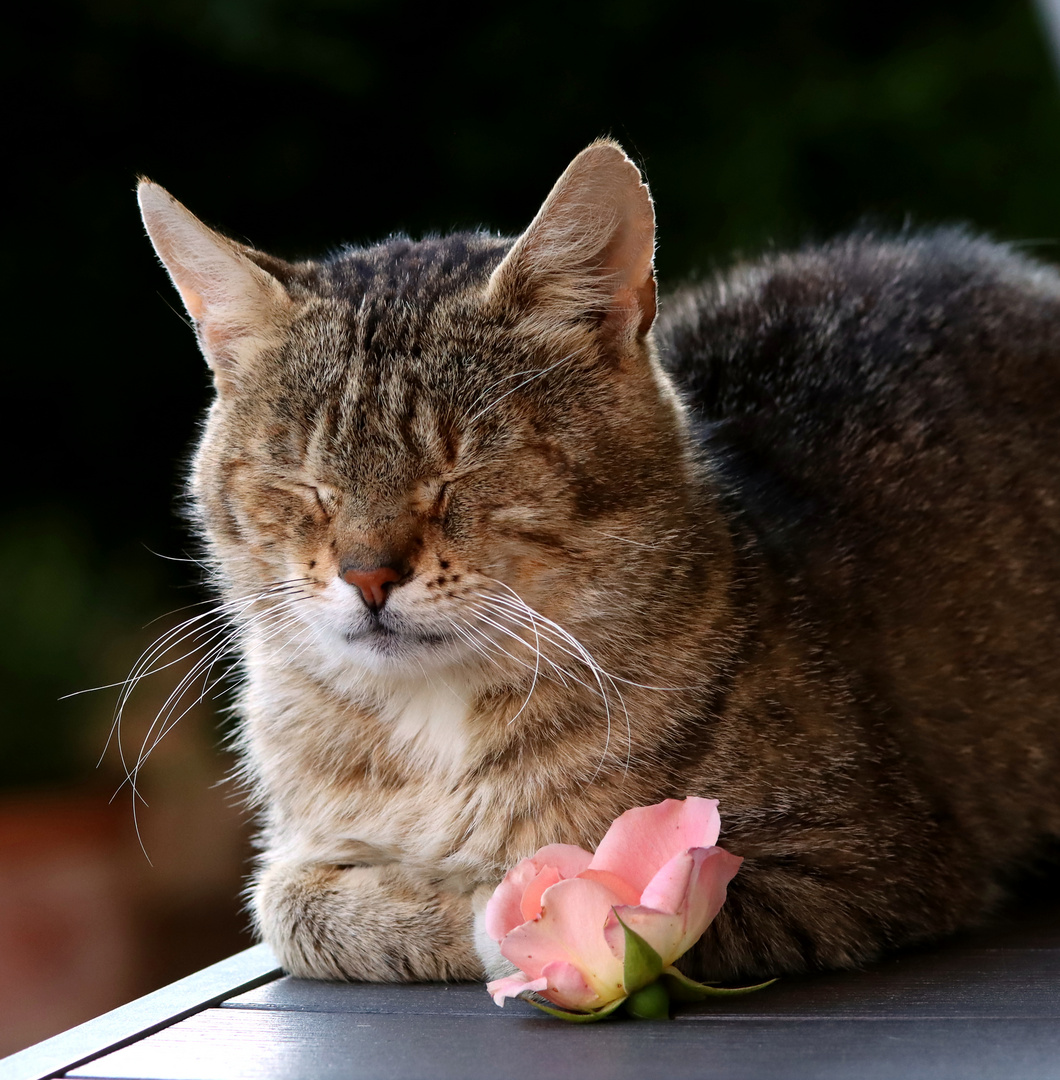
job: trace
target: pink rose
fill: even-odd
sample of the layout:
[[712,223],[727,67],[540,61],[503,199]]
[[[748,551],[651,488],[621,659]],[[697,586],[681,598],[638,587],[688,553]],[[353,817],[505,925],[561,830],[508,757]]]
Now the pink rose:
[[520,973],[490,982],[487,988],[498,1005],[525,991],[536,991],[560,1007],[580,1011],[596,1010],[641,988],[624,986],[625,925],[651,945],[667,968],[699,939],[724,903],[727,886],[743,860],[715,846],[721,825],[716,800],[691,797],[628,810],[614,821],[594,855],[573,845],[551,844],[515,866],[503,879],[485,908],[485,930],[500,946],[501,953],[520,968]]

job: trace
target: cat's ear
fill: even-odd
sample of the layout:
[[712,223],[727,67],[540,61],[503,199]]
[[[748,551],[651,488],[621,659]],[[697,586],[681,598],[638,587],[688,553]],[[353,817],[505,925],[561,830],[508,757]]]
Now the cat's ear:
[[560,320],[584,321],[587,315],[598,317],[603,325],[625,337],[643,335],[651,326],[657,309],[654,270],[654,204],[638,169],[615,142],[599,141],[580,153],[565,170],[526,232],[520,237],[490,279],[487,297],[517,308],[528,308]]
[[207,227],[162,187],[147,180],[140,181],[137,193],[144,225],[158,255],[169,274],[195,324],[199,343],[221,391],[238,384],[242,374],[258,353],[279,341],[292,306],[290,297],[279,280],[251,258],[255,253]]

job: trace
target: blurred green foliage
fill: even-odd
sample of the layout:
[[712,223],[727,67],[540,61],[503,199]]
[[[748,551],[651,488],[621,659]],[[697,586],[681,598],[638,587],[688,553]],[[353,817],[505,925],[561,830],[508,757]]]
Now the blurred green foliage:
[[195,567],[161,560],[148,549],[179,557],[189,542],[173,512],[184,460],[209,392],[207,375],[138,225],[131,189],[140,172],[163,183],[208,221],[280,254],[298,256],[404,229],[414,234],[482,224],[509,232],[523,227],[570,156],[600,133],[618,137],[647,171],[658,204],[660,273],[664,284],[770,246],[796,243],[872,220],[882,226],[961,220],[1056,259],[1060,226],[1060,94],[1031,5],[1013,0],[899,0],[883,6],[832,0],[750,0],[743,4],[656,0],[510,3],[480,16],[458,6],[375,0],[58,0],[9,14],[0,53],[5,95],[8,192],[2,286],[8,302],[3,368],[8,496],[0,510],[0,550],[8,581],[0,596],[0,786],[38,784],[86,774],[100,748],[113,695],[57,701],[61,693],[117,679],[132,662],[132,631],[152,616],[196,598],[175,590],[196,577]]

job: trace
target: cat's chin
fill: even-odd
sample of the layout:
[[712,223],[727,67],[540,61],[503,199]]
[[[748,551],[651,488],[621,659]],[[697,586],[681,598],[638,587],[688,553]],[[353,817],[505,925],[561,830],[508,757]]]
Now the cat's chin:
[[367,647],[388,654],[402,650],[451,646],[455,639],[450,635],[425,631],[399,631],[377,624],[364,629],[346,631],[343,636],[347,644]]
[[448,668],[463,661],[466,649],[451,635],[420,630],[394,630],[377,624],[370,627],[344,631],[341,636],[345,652],[351,663],[378,674],[399,675],[432,669]]

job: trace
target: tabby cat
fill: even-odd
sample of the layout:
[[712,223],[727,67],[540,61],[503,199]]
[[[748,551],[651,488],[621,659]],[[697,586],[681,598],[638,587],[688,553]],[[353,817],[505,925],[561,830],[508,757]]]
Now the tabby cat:
[[263,830],[251,902],[260,934],[296,976],[376,980],[470,979],[507,970],[481,929],[483,904],[507,868],[548,842],[593,846],[625,808],[693,794],[721,799],[722,845],[745,859],[722,912],[686,963],[696,977],[747,978],[861,963],[886,949],[970,926],[996,904],[1005,876],[1060,831],[1060,276],[1006,248],[954,230],[881,238],[866,234],[749,264],[656,302],[653,204],[638,170],[613,141],[598,141],[575,158],[520,238],[468,233],[344,250],[323,260],[290,263],[219,236],[151,181],[138,191],[147,230],[191,317],[218,389],[194,463],[190,491],[242,658],[241,751]]

